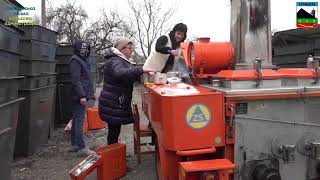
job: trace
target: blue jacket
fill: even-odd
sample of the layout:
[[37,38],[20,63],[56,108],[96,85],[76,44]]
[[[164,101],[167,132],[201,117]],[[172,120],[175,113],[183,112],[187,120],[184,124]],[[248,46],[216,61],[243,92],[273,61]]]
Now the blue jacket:
[[140,76],[144,73],[142,67],[136,65],[125,58],[117,49],[113,48],[109,48],[106,52],[104,58],[105,62],[104,69],[104,81],[103,88],[100,95],[99,100],[99,114],[102,120],[106,121],[109,124],[116,125],[133,123],[131,104],[133,87],[134,82],[140,80]]
[[85,97],[87,100],[92,99],[94,99],[94,95],[93,84],[91,77],[90,63],[86,61],[86,60],[90,53],[90,45],[83,41],[76,41],[74,45],[74,54],[71,58],[69,66],[72,86],[72,100],[76,102],[80,102],[80,99]]

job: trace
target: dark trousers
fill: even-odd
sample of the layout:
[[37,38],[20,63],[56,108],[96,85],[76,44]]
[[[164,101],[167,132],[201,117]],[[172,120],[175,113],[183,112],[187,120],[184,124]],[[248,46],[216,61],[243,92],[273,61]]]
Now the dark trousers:
[[118,143],[118,139],[120,134],[121,129],[121,125],[109,125],[108,123],[108,133],[107,137],[108,145],[116,143]]

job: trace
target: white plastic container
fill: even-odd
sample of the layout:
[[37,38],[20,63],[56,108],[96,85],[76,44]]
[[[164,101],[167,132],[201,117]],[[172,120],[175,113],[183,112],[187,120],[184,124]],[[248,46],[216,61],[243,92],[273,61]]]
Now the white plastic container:
[[154,76],[154,83],[157,84],[166,84],[167,82],[167,78],[166,74],[162,73],[156,73]]
[[170,84],[177,84],[181,83],[181,79],[177,77],[172,77],[167,79],[169,85]]

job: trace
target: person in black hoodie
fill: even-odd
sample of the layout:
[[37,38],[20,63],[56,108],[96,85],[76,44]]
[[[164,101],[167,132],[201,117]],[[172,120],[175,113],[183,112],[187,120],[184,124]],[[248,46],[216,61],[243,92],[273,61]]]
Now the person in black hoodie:
[[77,40],[74,45],[74,54],[71,58],[69,66],[70,73],[72,86],[72,98],[73,112],[71,132],[71,143],[72,147],[71,151],[78,152],[78,156],[85,156],[89,155],[93,153],[85,144],[83,133],[83,127],[86,111],[87,101],[91,99],[95,99],[93,87],[93,83],[91,78],[90,65],[87,59],[90,53],[90,45],[82,40]]
[[178,57],[178,53],[177,49],[180,47],[180,43],[184,41],[186,39],[187,35],[187,27],[186,25],[182,23],[177,23],[174,27],[170,32],[168,35],[163,35],[157,39],[157,41],[155,47],[150,54],[147,59],[143,67],[146,68],[151,69],[156,72],[159,72],[166,73],[172,70],[174,64],[174,60],[177,55]]
[[133,84],[137,81],[139,81],[142,74],[150,72],[148,69],[144,69],[140,66],[136,65],[132,58],[133,48],[133,42],[129,39],[125,37],[117,37],[113,43],[114,47],[108,48],[104,56],[104,79],[103,88],[100,95],[99,100],[99,106],[98,104],[100,118],[108,123],[108,135],[107,137],[108,145],[113,144],[118,142],[118,138],[121,130],[121,125],[129,124],[134,122],[132,113],[131,104],[133,88]]

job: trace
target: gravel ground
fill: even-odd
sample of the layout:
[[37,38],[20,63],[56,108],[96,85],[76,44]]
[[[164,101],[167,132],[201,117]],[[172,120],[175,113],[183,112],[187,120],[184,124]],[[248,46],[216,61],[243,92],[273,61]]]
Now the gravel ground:
[[[68,136],[64,133],[63,128],[56,128],[53,133],[47,144],[36,150],[36,151],[33,155],[26,158],[19,158],[15,159],[12,165],[12,170],[13,180],[57,180],[70,179],[68,173],[77,163],[81,162],[84,158],[77,157],[75,153],[68,152],[70,145]],[[148,155],[142,156],[142,162],[139,166],[133,152],[133,124],[124,126],[122,127],[120,138],[120,143],[125,143],[127,146],[127,160],[130,171],[125,177],[121,178],[125,180],[133,179],[142,180],[144,179],[149,180],[156,179],[154,161],[154,155]],[[106,135],[108,130],[107,128],[102,130],[89,131],[86,135],[87,144],[93,149],[106,145]],[[135,87],[133,99],[139,106],[140,111],[141,109],[141,104],[140,87]],[[142,120],[147,121],[142,112],[140,112]],[[102,88],[97,88],[97,93],[98,95]],[[94,174],[88,179],[96,179]],[[151,139],[143,139],[143,141],[148,141]]]

